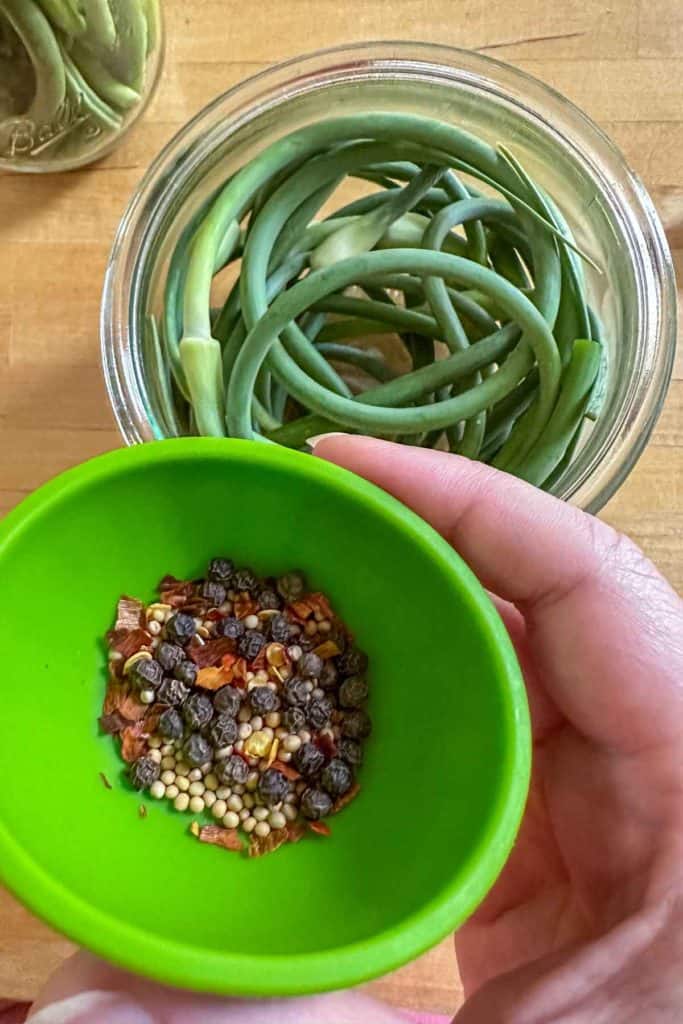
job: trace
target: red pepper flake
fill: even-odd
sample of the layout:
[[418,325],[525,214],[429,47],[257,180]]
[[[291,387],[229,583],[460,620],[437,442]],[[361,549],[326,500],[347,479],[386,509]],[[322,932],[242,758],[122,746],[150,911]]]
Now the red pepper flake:
[[103,732],[109,735],[117,735],[130,723],[120,712],[116,710],[99,718],[99,725]]
[[171,575],[167,575],[160,582],[158,586],[160,594],[161,602],[167,604],[176,609],[184,606],[194,594],[194,586],[192,581],[186,581],[180,580]]
[[152,637],[145,629],[139,628],[133,629],[115,629],[108,632],[106,638],[110,649],[121,654],[124,660],[136,653],[143,647],[151,643]]
[[159,721],[164,712],[168,709],[168,705],[161,703],[156,703],[148,707],[142,721],[142,731],[141,735],[148,736],[152,735],[158,730]]
[[257,613],[258,608],[258,604],[251,596],[248,592],[244,591],[239,593],[233,604],[233,612],[235,617],[239,619],[246,618],[248,615]]
[[313,652],[323,660],[327,660],[340,654],[341,654],[341,650],[333,640],[326,640],[315,648]]
[[353,801],[360,791],[360,786],[356,781],[349,790],[344,794],[336,799],[332,808],[332,814],[336,814]]
[[233,681],[235,685],[239,687],[243,683],[246,687],[246,678],[248,670],[248,665],[245,658],[238,658],[235,663],[233,669]]
[[314,743],[325,756],[328,761],[337,755],[337,748],[333,737],[326,733],[320,733],[314,736]]
[[276,759],[272,763],[271,767],[282,773],[285,777],[291,781],[298,781],[301,777],[299,772],[289,764]]
[[331,836],[331,828],[323,821],[310,821],[308,825],[309,830],[319,835],[326,837]]
[[114,629],[128,631],[144,627],[146,623],[144,611],[144,605],[139,600],[124,595],[120,597],[117,606],[117,614]]
[[187,650],[191,658],[200,669],[211,666],[217,666],[221,665],[223,657],[227,654],[231,654],[234,649],[234,641],[224,637],[220,637],[208,641],[202,645],[197,645],[191,644]]
[[288,830],[285,828],[271,831],[266,837],[259,837],[251,834],[248,850],[248,855],[250,858],[263,856],[274,851],[290,841]]
[[128,763],[132,763],[144,754],[146,749],[146,742],[141,733],[141,723],[138,722],[131,726],[127,726],[121,733],[121,754],[124,760]]
[[305,623],[308,618],[314,613],[313,607],[309,604],[307,599],[303,599],[292,603],[287,607],[287,611],[296,619],[301,623]]
[[231,676],[229,671],[222,667],[209,666],[199,670],[195,681],[195,685],[203,689],[210,691],[216,691],[229,683]]
[[217,622],[227,617],[217,609],[214,608],[207,612],[205,616],[206,619],[213,622]]
[[112,790],[112,786],[105,773],[100,771],[98,774],[101,781],[104,786],[107,790]]
[[330,620],[334,618],[334,613],[325,595],[319,592],[316,592],[309,595],[305,598],[306,603],[310,606],[314,614],[319,613],[324,618]]
[[114,680],[110,680],[103,704],[103,717],[107,718],[117,712],[125,721],[124,725],[137,721],[146,715],[149,710],[148,706],[144,705],[125,683]]
[[200,827],[198,837],[199,841],[207,844],[219,846],[229,851],[238,852],[242,851],[242,843],[237,829],[229,829],[211,825]]
[[295,822],[288,825],[286,829],[290,842],[295,843],[299,842],[304,836],[306,832],[306,827],[299,823]]

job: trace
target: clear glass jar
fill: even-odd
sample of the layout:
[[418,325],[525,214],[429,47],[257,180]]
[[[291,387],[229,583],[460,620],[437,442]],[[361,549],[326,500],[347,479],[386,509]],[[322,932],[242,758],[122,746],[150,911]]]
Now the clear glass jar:
[[676,334],[676,299],[672,261],[660,223],[647,192],[613,144],[591,120],[559,94],[517,69],[474,53],[438,46],[401,42],[342,47],[289,61],[248,79],[211,103],[174,138],[153,164],[133,198],[119,228],[107,270],[101,316],[102,356],[108,391],[124,439],[130,444],[165,437],[158,412],[149,352],[145,344],[146,314],[160,315],[164,273],[171,250],[188,221],[222,181],[273,140],[327,115],[399,110],[449,121],[494,144],[510,144],[531,175],[555,198],[579,244],[605,271],[601,274],[585,268],[589,300],[603,322],[607,358],[600,415],[584,432],[570,464],[552,487],[555,495],[596,512],[622,483],[645,446],[663,404],[672,369]]
[[163,23],[160,0],[4,0],[0,8],[0,169],[29,172],[52,172],[76,168],[104,156],[141,115],[154,92],[162,66],[163,48]]

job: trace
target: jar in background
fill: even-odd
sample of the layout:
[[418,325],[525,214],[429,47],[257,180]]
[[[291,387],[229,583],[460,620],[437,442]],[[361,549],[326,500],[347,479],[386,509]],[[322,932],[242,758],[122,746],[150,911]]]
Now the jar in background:
[[601,403],[595,422],[586,422],[571,461],[550,488],[552,494],[595,513],[617,490],[642,452],[660,413],[672,372],[677,326],[676,294],[672,260],[659,219],[645,188],[604,133],[568,100],[520,70],[472,52],[422,43],[390,42],[348,46],[297,58],[251,77],[212,102],[173,139],[155,161],[133,197],[121,223],[107,270],[101,314],[101,336],[104,372],[112,406],[125,441],[130,444],[193,432],[191,422],[166,423],[159,395],[161,349],[151,323],[163,324],[165,283],[170,256],[183,233],[229,177],[276,139],[324,117],[377,112],[400,112],[442,119],[494,145],[507,144],[532,176],[555,200],[581,249],[591,255],[597,265],[584,267],[588,299],[603,325],[605,362],[595,389]]
[[163,56],[163,30],[160,0],[0,0],[0,165],[2,169],[33,172],[68,170],[96,160],[109,151],[143,112],[157,84]]

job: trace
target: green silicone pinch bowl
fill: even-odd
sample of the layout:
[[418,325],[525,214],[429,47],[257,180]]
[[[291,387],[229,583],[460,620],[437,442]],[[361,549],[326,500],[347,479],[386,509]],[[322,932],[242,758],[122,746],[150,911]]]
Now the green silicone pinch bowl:
[[[3,740],[0,751],[0,877],[26,905],[70,938],[125,968],[174,985],[216,993],[255,995],[296,994],[346,987],[393,969],[433,945],[471,913],[494,884],[514,841],[527,795],[531,743],[524,683],[507,633],[483,588],[449,545],[413,513],[369,483],[318,459],[273,446],[248,442],[190,438],[159,442],[109,453],[68,471],[30,496],[0,524],[0,618],[5,636],[2,687]],[[256,861],[198,842],[188,832],[192,818],[134,792],[127,783],[116,744],[96,727],[107,677],[103,639],[121,592],[150,600],[161,575],[197,576],[211,557],[223,553],[266,574],[302,567],[315,587],[327,593],[370,657],[372,736],[360,774],[361,796],[331,821],[332,838],[313,836]]]

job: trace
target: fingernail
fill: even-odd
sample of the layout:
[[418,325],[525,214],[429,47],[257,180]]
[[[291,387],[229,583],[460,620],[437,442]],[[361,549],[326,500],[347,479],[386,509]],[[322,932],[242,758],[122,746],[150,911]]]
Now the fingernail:
[[314,451],[317,445],[324,440],[335,437],[342,437],[349,436],[345,432],[338,431],[334,432],[330,432],[312,436],[307,439],[306,444]]
[[91,991],[81,993],[44,1007],[29,1018],[28,1024],[97,1024],[106,1020],[107,1024],[154,1024],[153,1019],[137,1002],[132,1002],[127,996],[114,992]]

